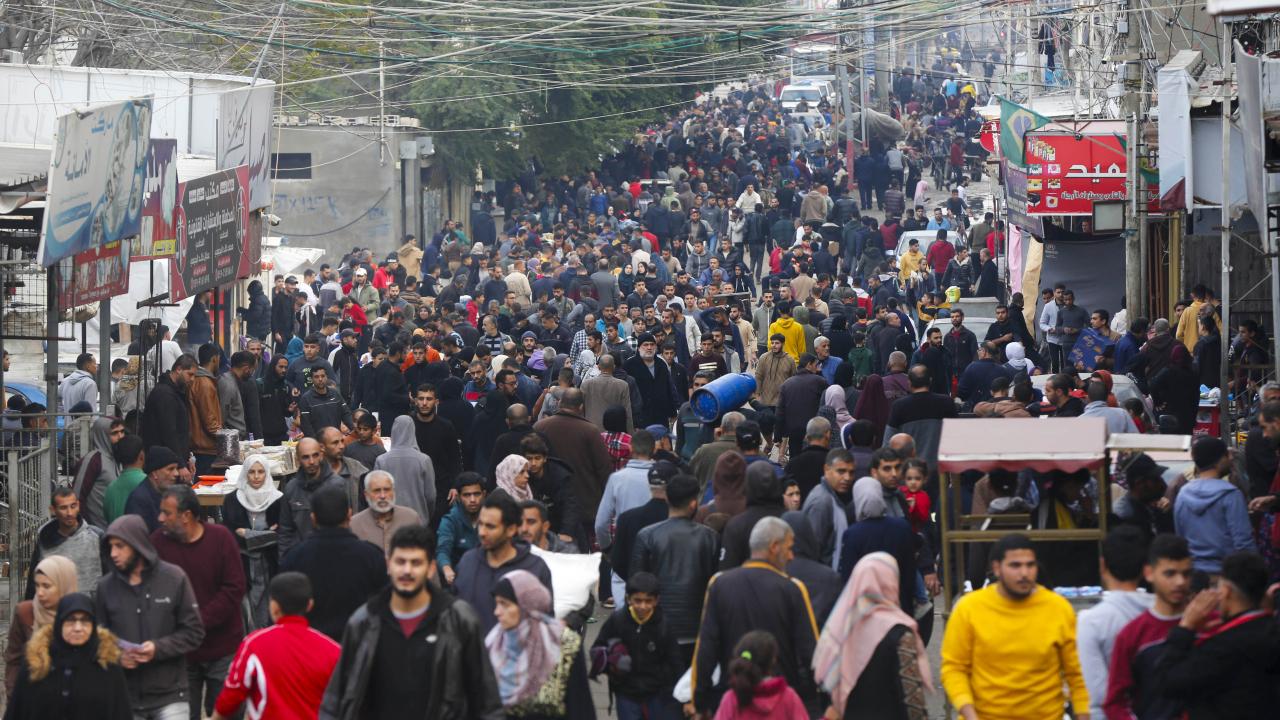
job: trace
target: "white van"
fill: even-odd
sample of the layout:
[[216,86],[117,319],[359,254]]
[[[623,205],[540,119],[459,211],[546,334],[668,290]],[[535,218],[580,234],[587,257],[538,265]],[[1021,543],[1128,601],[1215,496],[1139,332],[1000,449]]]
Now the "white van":
[[814,85],[804,84],[800,85],[787,85],[783,87],[779,95],[779,102],[784,112],[792,112],[802,100],[807,103],[810,109],[815,109],[819,102],[824,99],[822,88]]

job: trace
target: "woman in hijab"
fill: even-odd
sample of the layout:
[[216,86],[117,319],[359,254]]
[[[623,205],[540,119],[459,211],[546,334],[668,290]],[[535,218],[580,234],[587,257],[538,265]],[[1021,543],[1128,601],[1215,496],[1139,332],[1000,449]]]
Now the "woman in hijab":
[[717,459],[712,476],[713,499],[708,503],[699,507],[695,519],[698,523],[705,523],[711,515],[725,515],[725,521],[743,512],[746,508],[745,482],[747,465],[744,456],[738,452],[730,450],[724,453]]
[[27,643],[36,631],[53,623],[61,597],[77,592],[77,572],[74,562],[64,556],[52,555],[42,560],[34,570],[35,595],[33,600],[22,601],[18,605],[9,629],[8,640],[5,651],[5,683],[6,697],[12,698]]
[[431,458],[419,450],[414,421],[410,416],[399,416],[393,424],[390,449],[375,460],[375,469],[389,472],[395,480],[396,504],[411,508],[422,518],[430,518],[437,498],[434,468]]
[[261,628],[271,625],[267,587],[270,580],[276,573],[279,554],[273,537],[267,545],[261,543],[270,536],[263,533],[277,531],[283,495],[271,474],[269,461],[264,455],[252,454],[242,464],[236,492],[226,497],[222,511],[223,524],[235,534],[240,545],[245,575],[248,582],[247,597],[254,627]]
[[108,486],[121,472],[114,456],[114,442],[124,435],[124,422],[113,417],[99,417],[93,421],[90,433],[92,450],[84,455],[77,465],[73,487],[81,505],[81,517],[88,523],[104,529],[107,525],[103,512],[103,503]]
[[853,422],[853,418],[848,411],[846,403],[846,392],[845,388],[834,383],[824,392],[823,405],[833,410],[836,420],[837,432],[842,431],[844,427]]
[[121,653],[116,637],[109,631],[97,626],[94,603],[87,595],[72,592],[60,600],[53,623],[36,630],[25,650],[25,659],[13,693],[9,697],[5,720],[130,720],[133,716],[125,676],[119,664]]
[[843,581],[848,579],[855,564],[862,558],[876,551],[886,552],[893,556],[901,567],[907,569],[907,577],[899,582],[899,607],[913,608],[916,586],[915,559],[916,537],[905,518],[887,516],[886,492],[883,485],[873,477],[863,477],[853,485],[853,502],[856,518],[843,535],[841,556],[838,570]]
[[1192,368],[1192,359],[1185,346],[1180,343],[1174,343],[1171,351],[1169,364],[1149,379],[1149,387],[1153,401],[1160,412],[1172,415],[1177,419],[1176,433],[1181,434],[1192,434],[1199,403],[1199,385],[1197,377]]
[[883,378],[877,374],[871,374],[865,379],[859,399],[852,413],[853,420],[869,420],[874,427],[875,433],[873,441],[873,447],[880,447],[883,443],[883,437],[889,414],[889,403],[884,392]]
[[464,466],[486,477],[492,477],[491,459],[493,447],[497,438],[509,429],[506,419],[506,413],[510,403],[504,392],[496,388],[489,391],[476,407],[475,417],[469,435],[464,435]]
[[509,454],[496,466],[495,477],[497,488],[505,491],[518,502],[534,499],[529,483],[528,470],[528,460],[521,455]]
[[497,622],[487,635],[485,643],[496,676],[503,706],[507,717],[535,720],[595,720],[594,705],[587,682],[587,673],[581,650],[582,637],[553,617],[550,591],[532,574],[524,570],[513,570],[498,580],[493,589]]
[[896,720],[924,720],[928,717],[925,702],[925,690],[932,690],[932,680],[925,647],[919,635],[916,621],[895,599],[899,594],[899,563],[888,553],[874,552],[860,559],[823,629],[813,659],[814,679],[830,694],[832,705],[826,716],[844,718],[892,718]]
[[1008,343],[1005,347],[1005,351],[1008,361],[1004,364],[1014,372],[1012,373],[1024,372],[1029,377],[1038,373],[1039,369],[1033,362],[1026,358],[1026,353],[1025,348],[1022,343],[1015,341]]

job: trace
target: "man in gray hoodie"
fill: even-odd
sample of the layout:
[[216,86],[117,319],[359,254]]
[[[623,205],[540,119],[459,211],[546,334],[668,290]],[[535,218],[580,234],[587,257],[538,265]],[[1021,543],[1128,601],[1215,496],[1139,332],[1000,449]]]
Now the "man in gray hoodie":
[[122,649],[121,664],[125,669],[134,718],[149,720],[181,720],[188,717],[189,706],[185,655],[200,646],[205,634],[194,591],[184,571],[176,565],[160,560],[149,538],[146,525],[138,515],[125,515],[112,522],[105,533],[113,569],[98,581],[95,600],[98,623],[118,636]]
[[77,357],[75,370],[71,373],[60,383],[58,391],[60,408],[61,412],[68,413],[81,402],[88,402],[96,411],[99,397],[96,376],[98,365],[93,355],[89,353],[82,353]]

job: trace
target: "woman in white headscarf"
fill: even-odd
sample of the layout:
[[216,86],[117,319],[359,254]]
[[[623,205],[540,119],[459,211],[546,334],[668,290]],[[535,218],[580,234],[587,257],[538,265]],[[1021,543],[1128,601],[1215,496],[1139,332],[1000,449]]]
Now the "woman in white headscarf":
[[397,417],[392,427],[390,450],[376,458],[374,469],[387,471],[395,479],[396,503],[415,510],[421,518],[431,518],[437,495],[433,462],[430,457],[421,452],[417,442],[415,425],[412,418],[406,415]]
[[269,605],[267,586],[277,567],[277,547],[273,541],[265,546],[257,544],[270,536],[262,533],[277,531],[283,495],[272,475],[269,462],[264,455],[255,454],[249,456],[242,465],[236,492],[225,497],[222,513],[223,524],[236,535],[240,544],[245,576],[248,582],[247,598],[254,627],[265,627],[270,624]]
[[1036,374],[1039,370],[1034,363],[1026,358],[1025,348],[1022,343],[1016,341],[1008,343],[1005,347],[1005,352],[1008,359],[1005,365],[1015,372],[1024,372],[1029,376]]

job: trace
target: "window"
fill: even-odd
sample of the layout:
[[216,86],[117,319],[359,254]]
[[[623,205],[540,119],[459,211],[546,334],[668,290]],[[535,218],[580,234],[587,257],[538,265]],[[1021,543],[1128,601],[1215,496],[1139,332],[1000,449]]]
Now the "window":
[[302,179],[312,179],[312,158],[311,153],[272,153],[271,160],[272,178],[281,180]]

